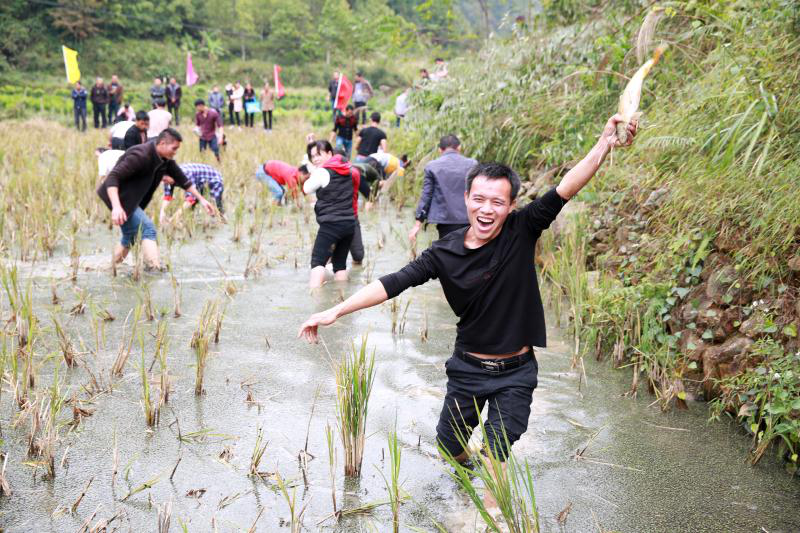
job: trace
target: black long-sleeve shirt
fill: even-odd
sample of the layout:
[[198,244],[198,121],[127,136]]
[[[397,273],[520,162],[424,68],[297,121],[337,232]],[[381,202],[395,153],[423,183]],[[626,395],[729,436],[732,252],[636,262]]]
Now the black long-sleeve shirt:
[[526,346],[546,346],[544,312],[539,291],[534,262],[535,245],[542,231],[548,228],[565,204],[554,188],[524,207],[509,214],[501,231],[494,239],[477,249],[469,249],[464,246],[464,238],[467,228],[455,231],[435,242],[416,259],[397,272],[381,277],[380,281],[391,299],[406,289],[436,278],[440,280],[446,299],[458,317],[456,347],[464,351],[488,354],[502,354],[513,353]]

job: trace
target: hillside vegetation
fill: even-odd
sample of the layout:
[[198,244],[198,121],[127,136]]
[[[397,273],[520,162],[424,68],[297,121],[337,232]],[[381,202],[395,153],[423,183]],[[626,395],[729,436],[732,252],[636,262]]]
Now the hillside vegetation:
[[711,400],[712,416],[731,413],[752,436],[754,463],[774,444],[796,469],[800,432],[800,299],[799,203],[795,194],[800,173],[800,101],[797,59],[800,55],[800,12],[795,1],[693,0],[657,4],[630,2],[550,2],[532,27],[516,26],[511,38],[491,41],[479,54],[451,65],[451,79],[418,93],[405,141],[414,161],[428,158],[440,134],[459,134],[469,154],[479,159],[505,161],[527,176],[526,193],[533,196],[548,187],[591,147],[607,117],[614,113],[627,79],[646,57],[636,58],[636,43],[644,18],[656,8],[660,16],[649,16],[646,55],[660,42],[670,49],[645,83],[640,134],[631,150],[617,151],[571,208],[578,213],[573,230],[557,236],[557,253],[542,253],[543,272],[564,295],[576,339],[576,365],[587,355],[633,368],[632,394],[644,384],[666,408],[696,399]]

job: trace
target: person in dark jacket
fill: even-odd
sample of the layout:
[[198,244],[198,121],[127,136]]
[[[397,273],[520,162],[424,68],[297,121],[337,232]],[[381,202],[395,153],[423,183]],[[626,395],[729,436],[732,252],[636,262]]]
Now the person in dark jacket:
[[167,111],[170,112],[175,120],[175,126],[179,125],[179,111],[182,94],[181,86],[177,82],[175,77],[170,78],[170,82],[165,89],[165,93],[167,101]]
[[427,222],[436,224],[440,240],[450,232],[469,225],[464,197],[465,179],[469,171],[477,162],[473,159],[465,157],[460,153],[460,140],[454,135],[445,135],[440,140],[439,145],[440,157],[426,165],[424,173],[423,189],[415,214],[416,222],[408,234],[409,240],[413,243],[423,224]]
[[149,128],[149,116],[147,112],[143,111],[138,111],[136,114],[136,119],[134,125],[129,128],[124,137],[122,149],[125,150],[132,147],[147,142],[147,132]]
[[307,156],[316,168],[304,182],[303,189],[305,194],[316,193],[317,200],[314,209],[319,228],[312,252],[309,285],[312,289],[322,286],[326,276],[325,264],[331,259],[335,280],[344,281],[348,278],[346,267],[348,253],[354,236],[356,221],[355,207],[358,193],[358,173],[339,155],[334,156],[332,145],[327,140],[310,142],[307,147]]
[[113,224],[120,226],[122,237],[120,242],[115,248],[113,257],[115,262],[121,262],[126,257],[131,246],[140,234],[142,251],[146,267],[150,269],[161,269],[156,238],[156,229],[151,219],[146,215],[145,210],[161,181],[179,186],[196,197],[210,215],[215,215],[215,209],[200,193],[175,162],[174,157],[180,147],[182,140],[181,136],[175,129],[167,128],[154,141],[132,147],[121,156],[112,170],[97,188],[97,194],[110,210]]
[[117,75],[112,75],[111,80],[108,86],[109,97],[108,112],[108,123],[113,124],[116,120],[119,110],[123,103],[124,88],[118,79]]
[[109,102],[109,93],[101,77],[97,77],[95,85],[91,89],[90,99],[93,105],[93,122],[95,128],[101,128],[101,123],[104,129],[107,125],[106,107]]
[[71,93],[71,97],[73,101],[74,119],[76,128],[80,131],[85,131],[87,127],[86,119],[87,117],[87,92],[80,82],[78,81]]
[[336,109],[336,98],[338,87],[340,74],[338,71],[334,71],[330,80],[328,84],[329,100],[331,105],[332,115],[332,120],[335,120],[337,114]]
[[[547,346],[544,312],[537,280],[534,257],[537,240],[552,223],[568,200],[575,196],[595,175],[612,148],[630,145],[636,132],[636,123],[628,125],[629,138],[625,144],[616,137],[616,127],[624,119],[617,114],[608,120],[594,147],[566,174],[558,185],[520,209],[516,209],[516,198],[520,188],[520,177],[508,166],[497,163],[476,164],[468,173],[463,193],[467,206],[469,225],[435,242],[401,270],[379,278],[334,307],[313,315],[301,325],[298,336],[317,343],[319,326],[331,325],[342,316],[377,305],[431,279],[439,279],[447,301],[459,319],[453,353],[445,364],[447,379],[446,393],[436,430],[438,446],[445,456],[464,463],[474,451],[466,446],[473,429],[480,423],[485,429],[486,440],[480,448],[501,462],[505,461],[513,444],[526,432],[531,412],[532,396],[538,381],[538,365],[534,352],[534,346]],[[496,511],[498,505],[486,491],[484,499],[485,506]],[[481,411],[486,405],[488,418],[483,423]]]
[[165,87],[163,86],[161,78],[156,77],[150,89],[151,108],[154,109],[156,108],[156,103],[165,99]]

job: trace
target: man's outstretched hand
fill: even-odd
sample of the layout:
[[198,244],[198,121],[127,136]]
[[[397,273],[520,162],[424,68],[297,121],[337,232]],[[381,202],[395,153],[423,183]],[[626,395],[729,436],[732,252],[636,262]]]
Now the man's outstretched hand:
[[310,343],[317,343],[319,339],[318,334],[318,326],[326,326],[335,322],[338,317],[335,307],[324,311],[313,315],[306,321],[302,324],[298,333],[297,337],[306,339]]
[[618,138],[616,132],[617,124],[624,121],[622,116],[620,114],[615,114],[608,120],[601,135],[602,139],[606,140],[608,146],[616,148],[621,147],[627,147],[632,144],[638,128],[638,116],[631,120],[627,127],[628,137],[625,143],[621,143]]

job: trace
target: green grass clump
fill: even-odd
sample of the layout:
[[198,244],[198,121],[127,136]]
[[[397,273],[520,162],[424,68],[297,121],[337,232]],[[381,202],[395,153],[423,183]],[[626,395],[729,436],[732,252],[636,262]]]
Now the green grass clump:
[[754,464],[759,461],[773,441],[779,441],[779,455],[787,455],[795,471],[798,466],[798,453],[800,449],[800,419],[797,415],[800,410],[800,354],[785,351],[781,345],[771,339],[757,341],[752,356],[758,359],[762,362],[753,368],[748,368],[742,374],[723,379],[720,384],[724,392],[711,403],[712,418],[718,418],[725,412],[736,414],[744,420],[753,440],[750,460]]
[[374,380],[374,353],[367,356],[367,338],[365,335],[358,350],[354,345],[351,353],[346,353],[336,367],[335,372],[337,391],[336,410],[340,434],[344,451],[344,472],[346,476],[355,477],[360,477],[364,449],[368,404]]

